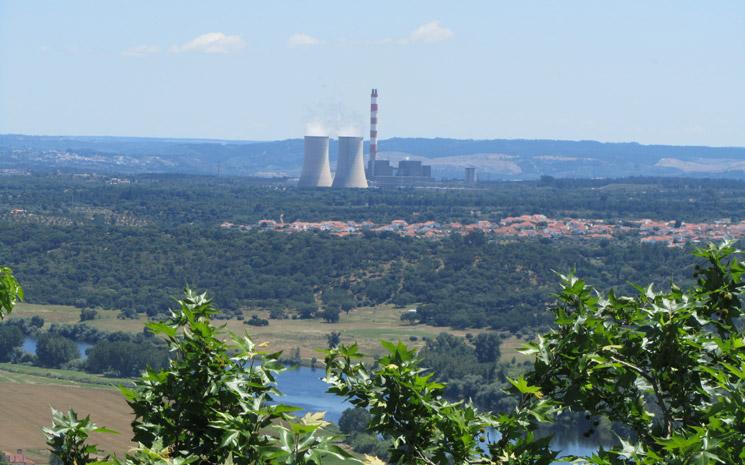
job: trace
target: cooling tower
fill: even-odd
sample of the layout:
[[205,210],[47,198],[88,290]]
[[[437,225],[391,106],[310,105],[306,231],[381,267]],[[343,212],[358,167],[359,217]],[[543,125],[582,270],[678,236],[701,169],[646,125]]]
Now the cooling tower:
[[326,136],[305,136],[304,141],[304,162],[302,171],[298,183],[298,187],[328,187],[332,185],[332,180],[330,170],[328,150],[329,148],[329,138]]
[[338,142],[338,156],[337,167],[332,187],[339,188],[367,188],[368,186],[365,174],[363,152],[363,139],[360,137],[339,137]]

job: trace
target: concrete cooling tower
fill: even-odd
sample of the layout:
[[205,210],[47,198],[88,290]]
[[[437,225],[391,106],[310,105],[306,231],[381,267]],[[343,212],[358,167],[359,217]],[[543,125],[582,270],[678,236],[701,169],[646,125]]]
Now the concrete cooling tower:
[[363,147],[363,139],[360,137],[339,137],[338,142],[338,156],[337,167],[332,187],[337,188],[367,188],[368,186],[364,168]]
[[329,187],[332,183],[329,161],[329,138],[326,136],[305,136],[304,141],[304,162],[300,178],[299,177],[298,187]]

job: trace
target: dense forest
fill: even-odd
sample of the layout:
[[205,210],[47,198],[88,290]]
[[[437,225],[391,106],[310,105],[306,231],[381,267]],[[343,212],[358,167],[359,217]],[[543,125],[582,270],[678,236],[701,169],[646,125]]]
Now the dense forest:
[[27,285],[27,301],[120,309],[125,317],[141,311],[153,315],[166,310],[186,284],[211,291],[219,289],[217,304],[227,314],[258,308],[298,311],[302,317],[320,316],[325,309],[379,304],[416,305],[418,319],[435,325],[461,327],[488,327],[516,332],[545,325],[549,321],[545,306],[555,288],[555,273],[574,269],[598,286],[628,290],[630,282],[686,283],[693,270],[686,250],[641,244],[635,236],[606,240],[496,239],[477,233],[434,241],[407,238],[385,233],[343,238],[313,233],[291,235],[261,231],[224,230],[218,226],[224,221],[249,223],[265,218],[304,219],[406,220],[473,221],[526,213],[623,219],[646,217],[698,221],[744,216],[745,183],[733,181],[640,179],[580,181],[545,179],[536,182],[496,183],[477,190],[430,190],[306,191],[236,178],[145,176],[122,179],[62,175],[2,178],[0,186],[0,255]]
[[342,238],[311,234],[289,235],[256,231],[246,233],[210,228],[184,226],[167,232],[151,228],[126,229],[92,225],[60,227],[0,224],[0,253],[26,283],[28,302],[111,308],[155,314],[165,311],[186,284],[209,290],[222,289],[217,304],[228,313],[251,307],[300,309],[309,306],[341,305],[345,299],[354,299],[354,306],[394,303],[398,305],[421,304],[419,312],[424,321],[442,326],[469,327],[489,326],[516,331],[525,326],[539,326],[545,322],[544,303],[555,287],[554,271],[580,270],[590,281],[606,286],[626,286],[628,281],[683,282],[691,273],[685,251],[630,241],[596,241],[592,242],[533,240],[494,242],[479,234],[456,236],[440,241],[427,241],[390,235]]
[[719,179],[635,178],[593,180],[544,178],[534,181],[484,183],[473,189],[418,189],[412,188],[351,190],[295,189],[282,181],[252,178],[170,175],[142,175],[122,178],[90,175],[30,175],[0,177],[0,221],[9,221],[8,211],[18,208],[27,210],[34,217],[12,220],[45,223],[84,224],[93,222],[117,226],[137,225],[144,222],[166,228],[187,224],[217,225],[221,222],[252,223],[262,219],[311,221],[334,219],[383,223],[398,219],[414,222],[427,220],[472,222],[480,220],[496,221],[507,216],[540,213],[550,217],[582,217],[617,221],[642,218],[696,222],[729,218],[740,221],[745,218],[745,182]]

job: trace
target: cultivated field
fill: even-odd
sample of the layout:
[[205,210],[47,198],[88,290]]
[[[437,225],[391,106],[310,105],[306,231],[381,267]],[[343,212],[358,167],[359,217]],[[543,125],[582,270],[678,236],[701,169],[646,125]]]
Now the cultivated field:
[[121,454],[131,447],[130,438],[130,430],[131,412],[118,390],[65,380],[58,380],[30,374],[6,371],[3,364],[0,369],[0,449],[9,450],[24,449],[27,455],[39,463],[48,463],[48,456],[41,428],[51,424],[50,406],[62,411],[73,407],[81,416],[90,415],[95,423],[111,428],[123,434],[96,434],[91,438],[107,451]]

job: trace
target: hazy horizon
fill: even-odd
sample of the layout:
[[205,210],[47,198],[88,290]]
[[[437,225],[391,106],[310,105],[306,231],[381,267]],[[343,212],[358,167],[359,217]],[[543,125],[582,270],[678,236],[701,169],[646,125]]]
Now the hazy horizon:
[[[0,133],[0,136],[15,136],[49,138],[100,138],[123,139],[138,139],[190,141],[201,141],[219,143],[268,143],[303,139],[304,135],[300,135],[279,139],[247,139],[227,138],[193,137],[151,136],[106,134],[41,134],[19,133]],[[634,144],[644,146],[698,147],[717,148],[745,148],[745,145],[714,145],[692,144],[648,143],[634,141],[583,139],[565,139],[531,138],[465,138],[434,136],[429,137],[419,136],[391,136],[393,137],[379,139],[379,143],[394,139],[429,139],[485,141],[503,140],[508,141],[546,141],[569,142],[593,142],[603,144]],[[364,136],[364,144],[369,142],[368,138]],[[381,152],[385,152],[384,146],[380,148]],[[334,135],[329,138],[336,139]]]

